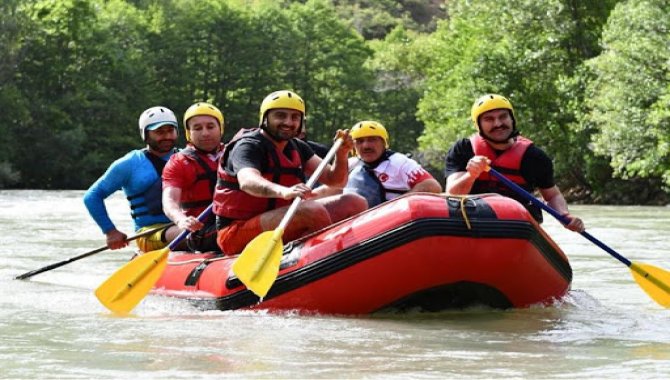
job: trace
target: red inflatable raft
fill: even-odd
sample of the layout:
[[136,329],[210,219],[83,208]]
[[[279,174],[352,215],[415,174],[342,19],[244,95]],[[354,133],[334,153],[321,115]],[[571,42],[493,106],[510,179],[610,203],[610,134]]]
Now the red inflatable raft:
[[565,255],[561,250],[518,202],[495,194],[461,197],[420,193],[403,196],[301,239],[285,244],[284,255],[277,280],[264,299],[260,300],[235,277],[230,268],[235,258],[215,254],[171,253],[166,270],[155,286],[153,293],[187,299],[203,309],[263,309],[272,311],[293,310],[303,313],[342,314],[364,314],[382,311],[414,310],[433,311],[477,305],[484,305],[496,308],[526,307],[538,303],[549,303],[567,294],[572,278],[572,270]]

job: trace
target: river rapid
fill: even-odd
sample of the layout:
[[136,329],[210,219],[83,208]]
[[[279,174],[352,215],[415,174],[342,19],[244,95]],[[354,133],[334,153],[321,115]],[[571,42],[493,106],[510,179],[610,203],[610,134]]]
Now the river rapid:
[[[497,378],[526,379],[623,378],[666,379],[670,377],[670,311],[656,304],[634,282],[627,267],[578,234],[566,230],[546,214],[544,227],[569,257],[574,271],[572,289],[564,300],[551,306],[505,311],[481,308],[435,313],[415,313],[348,317],[336,316],[300,316],[290,313],[277,315],[245,311],[198,311],[183,301],[150,295],[128,317],[113,317],[97,300],[92,291],[132,256],[132,248],[103,252],[22,281],[12,279],[17,275],[104,246],[104,237],[82,206],[82,191],[22,191],[0,191],[0,379],[66,378],[71,379],[152,379],[291,378],[478,379]],[[571,211],[584,219],[590,233],[629,259],[670,270],[670,207],[572,206]],[[126,200],[117,194],[107,201],[111,216],[122,230],[132,235]]]

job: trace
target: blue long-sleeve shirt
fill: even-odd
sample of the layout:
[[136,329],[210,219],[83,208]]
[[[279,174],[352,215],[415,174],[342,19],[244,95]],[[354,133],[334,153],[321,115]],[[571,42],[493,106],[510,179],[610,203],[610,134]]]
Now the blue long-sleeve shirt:
[[[83,198],[84,203],[92,217],[105,234],[116,227],[108,215],[104,200],[118,190],[123,190],[126,197],[142,193],[148,189],[155,181],[160,180],[159,176],[150,160],[146,156],[143,150],[134,150],[113,162],[103,175],[87,190]],[[140,216],[134,219],[135,231],[145,226],[160,223],[166,223],[170,221],[164,214],[156,215],[149,214]],[[160,158],[167,161],[174,152],[171,152]]]

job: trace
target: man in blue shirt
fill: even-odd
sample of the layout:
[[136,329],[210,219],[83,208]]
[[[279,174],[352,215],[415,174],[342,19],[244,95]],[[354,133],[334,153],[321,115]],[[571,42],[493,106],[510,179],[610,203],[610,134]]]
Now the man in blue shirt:
[[[127,235],[117,229],[108,214],[104,200],[118,190],[123,190],[129,202],[136,232],[140,233],[146,230],[167,225],[170,221],[162,210],[162,198],[161,175],[164,165],[175,151],[178,123],[173,112],[165,107],[157,106],[148,109],[142,113],[139,119],[140,136],[147,145],[144,149],[134,150],[113,162],[103,175],[84,194],[84,203],[92,217],[106,236],[107,246],[111,249],[119,249],[128,246]],[[141,251],[147,252],[163,248],[179,234],[179,228],[172,226],[136,240]]]

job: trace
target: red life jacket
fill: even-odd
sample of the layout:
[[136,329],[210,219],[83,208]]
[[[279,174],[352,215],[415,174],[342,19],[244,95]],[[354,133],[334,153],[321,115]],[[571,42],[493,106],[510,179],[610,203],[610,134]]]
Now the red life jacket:
[[190,188],[186,189],[182,189],[180,202],[180,206],[188,216],[198,216],[208,206],[212,203],[217,177],[216,170],[217,172],[218,161],[213,161],[206,156],[206,154],[190,146],[177,153],[178,158],[192,161],[194,167],[196,172],[196,180]]
[[[521,186],[527,185],[526,180],[521,176],[520,169],[522,157],[530,145],[532,145],[532,141],[524,137],[518,136],[514,144],[508,149],[499,154],[495,151],[485,139],[478,134],[470,136],[470,141],[475,155],[480,155],[485,156],[491,160],[491,167],[504,174],[511,180]],[[487,172],[483,172],[476,181],[487,182],[499,182]]]
[[261,171],[261,175],[268,181],[289,187],[305,181],[303,163],[296,144],[292,139],[288,142],[293,148],[289,158],[281,151],[267,138],[262,135],[259,130],[250,130],[240,134],[227,144],[217,171],[218,178],[213,201],[214,205],[213,210],[217,217],[217,226],[221,228],[233,220],[246,220],[264,212],[289,205],[292,200],[256,197],[241,190],[235,173],[229,173],[225,168],[229,156],[237,142],[243,139],[253,139],[260,142],[261,150],[259,154],[266,157],[266,164]]
[[[530,193],[534,191],[531,185],[523,177],[520,170],[522,158],[527,150],[534,142],[522,136],[517,136],[514,144],[500,154],[493,149],[485,139],[478,134],[474,134],[469,138],[475,155],[480,155],[485,156],[491,160],[491,167],[503,174],[509,179]],[[471,193],[475,194],[486,193],[497,193],[516,200],[526,207],[531,214],[538,222],[542,222],[542,216],[541,209],[538,208],[487,172],[483,172],[475,181],[472,188]]]

